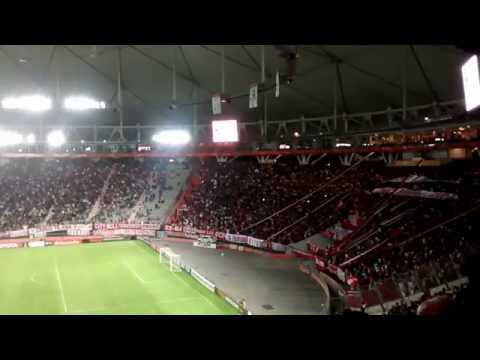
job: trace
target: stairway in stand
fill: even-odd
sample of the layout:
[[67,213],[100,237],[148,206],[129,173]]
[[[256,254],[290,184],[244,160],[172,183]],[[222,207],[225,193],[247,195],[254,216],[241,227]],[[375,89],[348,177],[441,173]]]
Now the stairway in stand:
[[87,223],[91,221],[99,212],[101,207],[101,203],[104,196],[108,188],[110,179],[115,171],[116,164],[114,164],[111,170],[104,183],[101,194],[100,194],[92,208],[87,218]]
[[133,208],[131,213],[128,218],[127,222],[131,224],[134,223],[135,223],[138,212],[145,207],[145,190],[141,195],[138,201],[134,207]]

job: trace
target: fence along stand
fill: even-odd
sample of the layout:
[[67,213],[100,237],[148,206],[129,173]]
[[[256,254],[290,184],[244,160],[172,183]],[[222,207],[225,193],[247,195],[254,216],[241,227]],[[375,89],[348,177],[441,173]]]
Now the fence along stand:
[[398,160],[398,153],[386,153],[388,154],[382,153],[382,158],[386,165],[388,166],[392,166],[395,161]]
[[259,164],[272,164],[276,163],[276,161],[283,155],[279,155],[274,158],[273,159],[268,156],[258,156],[256,157]]
[[310,165],[314,166],[312,165],[314,165],[324,158],[327,154],[325,153],[323,154],[319,157],[311,162]]
[[351,166],[352,161],[354,156],[354,154],[346,154],[344,155],[340,155],[339,158],[341,165],[346,166]]
[[311,155],[298,155],[297,158],[299,165],[304,166],[309,164],[310,162]]
[[226,163],[230,161],[229,157],[227,156],[216,156],[217,162],[220,163]]

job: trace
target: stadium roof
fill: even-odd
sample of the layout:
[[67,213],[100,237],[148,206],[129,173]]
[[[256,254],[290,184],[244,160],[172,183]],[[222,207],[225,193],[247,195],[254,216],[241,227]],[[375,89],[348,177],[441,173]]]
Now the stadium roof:
[[[179,105],[192,104],[195,87],[198,103],[198,118],[200,123],[208,121],[211,113],[210,97],[221,90],[222,45],[26,45],[0,46],[0,97],[41,91],[52,95],[87,94],[104,101],[111,107],[116,107],[118,48],[121,53],[121,61],[125,123],[147,123],[165,120],[191,122],[193,105],[179,106],[176,111],[168,110],[172,100],[172,57],[175,63],[177,74],[177,101]],[[337,83],[337,108],[339,114],[384,110],[388,107],[397,108],[402,107],[402,80],[405,73],[407,105],[412,106],[463,98],[460,65],[469,55],[455,46],[349,46],[307,45],[298,47],[299,55],[296,80],[291,84],[282,86],[280,98],[276,99],[272,91],[268,93],[268,113],[271,120],[330,115],[334,112],[334,84]],[[248,94],[250,84],[260,81],[261,45],[225,45],[225,92],[233,97]],[[285,71],[285,60],[280,57],[276,46],[265,45],[265,56],[267,82],[273,83],[275,71]],[[255,120],[262,116],[261,106],[256,110],[248,110],[248,97],[244,96],[234,100],[226,106],[243,120]]]

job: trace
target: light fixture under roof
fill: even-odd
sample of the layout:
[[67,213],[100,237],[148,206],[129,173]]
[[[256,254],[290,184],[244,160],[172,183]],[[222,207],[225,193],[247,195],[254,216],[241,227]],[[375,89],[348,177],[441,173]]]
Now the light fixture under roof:
[[6,130],[1,130],[0,128],[0,146],[9,146],[21,144],[23,141],[23,136],[20,134],[14,131]]
[[101,101],[97,101],[97,100],[82,96],[72,96],[64,99],[64,108],[68,110],[75,111],[81,111],[101,109],[105,109],[105,102]]
[[27,144],[34,144],[36,140],[35,135],[32,133],[28,135],[25,139]]
[[26,95],[28,96],[12,97],[6,97],[2,100],[1,104],[4,109],[9,110],[19,110],[33,112],[40,112],[50,110],[52,106],[52,102],[50,98],[42,95]]
[[153,135],[152,140],[157,143],[164,145],[184,145],[188,144],[191,140],[191,133],[185,130],[177,129],[175,130],[167,130],[161,131]]
[[59,147],[63,145],[66,141],[63,131],[59,130],[53,130],[48,134],[47,139],[48,144],[53,147]]

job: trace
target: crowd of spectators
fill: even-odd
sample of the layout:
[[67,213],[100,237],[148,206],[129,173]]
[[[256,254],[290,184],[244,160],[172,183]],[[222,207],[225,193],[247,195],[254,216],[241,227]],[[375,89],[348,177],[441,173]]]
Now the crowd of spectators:
[[149,195],[145,192],[150,189],[149,179],[152,171],[151,162],[141,162],[137,160],[129,159],[117,162],[112,166],[112,173],[105,193],[101,200],[100,207],[100,211],[94,219],[98,222],[126,222],[132,209],[140,199],[143,193],[147,196]]
[[[358,166],[346,167],[331,157],[310,165],[299,165],[296,158],[286,157],[269,164],[260,164],[253,158],[240,158],[222,164],[214,159],[200,161],[195,167],[195,185],[176,217],[177,224],[187,225],[201,229],[243,234],[270,241],[286,244],[296,243],[316,234],[331,238],[331,245],[327,247],[309,246],[310,251],[329,264],[342,267],[353,288],[367,287],[387,279],[395,279],[404,297],[462,276],[465,250],[478,238],[477,211],[466,213],[480,204],[480,194],[477,176],[479,166],[475,160],[454,162],[449,165],[435,168],[387,167],[380,161],[365,161]],[[166,189],[165,161],[127,159],[115,160],[35,160],[19,159],[0,165],[0,231],[20,229],[25,226],[31,227],[44,223],[84,223],[97,202],[98,211],[92,222],[127,222],[137,204],[140,218],[149,219],[153,210],[160,205],[162,191]],[[446,199],[396,196],[394,192],[372,192],[377,188],[407,188],[417,192],[444,193],[455,195]],[[419,181],[403,181],[409,175],[421,175],[427,178]],[[142,200],[155,205],[151,209],[142,205]]]
[[[214,160],[205,162],[199,171],[200,183],[186,203],[186,211],[182,212],[178,222],[184,225],[189,225],[208,230],[212,229],[233,233],[243,233],[263,239],[269,238],[278,231],[307,215],[306,219],[293,227],[293,231],[283,233],[271,238],[276,242],[288,243],[303,240],[305,233],[314,233],[322,228],[317,219],[329,219],[323,216],[332,213],[332,208],[342,212],[349,208],[355,208],[356,203],[361,202],[364,195],[362,188],[378,180],[376,165],[363,167],[347,178],[341,178],[337,181],[331,182],[345,169],[327,161],[315,166],[299,166],[295,159],[280,161],[273,165],[268,164],[264,165],[258,164],[256,160],[248,158],[226,163],[218,163]],[[280,210],[313,191],[323,184],[331,183],[311,197],[275,217],[254,227],[250,226]],[[334,201],[329,201],[340,193],[344,194],[343,200],[340,196]],[[324,204],[320,210],[316,208]]]
[[[165,184],[165,160],[135,160],[131,159],[111,160],[78,159],[74,160],[46,159],[19,159],[2,164],[0,169],[0,231],[15,230],[45,224],[57,224],[84,223],[88,220],[98,222],[117,222],[126,221],[144,193],[145,201],[152,201],[160,194]],[[91,219],[87,218],[98,200],[99,207],[96,216]],[[140,207],[144,215],[148,217],[147,211]]]
[[[352,279],[352,288],[368,287],[384,280],[393,278],[399,283],[404,294],[408,295],[461,277],[465,251],[478,238],[478,228],[475,220],[478,212],[454,218],[477,205],[480,198],[479,184],[474,175],[478,165],[475,161],[459,161],[440,167],[392,168],[378,162],[366,162],[348,171],[333,160],[327,159],[314,165],[299,166],[295,158],[270,164],[260,164],[253,159],[239,159],[226,163],[207,161],[200,166],[198,185],[187,200],[184,210],[179,213],[178,222],[202,229],[244,234],[286,244],[298,242],[318,233],[333,237],[329,247],[310,246],[310,250],[323,259],[327,265],[342,266],[347,279]],[[372,193],[373,189],[378,187],[403,188],[418,192],[442,193],[453,195],[448,199],[396,196],[394,192]],[[404,180],[411,175],[424,176],[423,180],[413,182]],[[345,232],[341,236],[334,230],[339,228]]]
[[387,310],[385,310],[385,315],[433,315],[448,314],[452,305],[460,292],[466,289],[467,285],[463,284],[464,285],[454,286],[450,288],[445,288],[434,296],[428,291],[424,292],[418,300],[409,301],[401,300],[397,302]]

